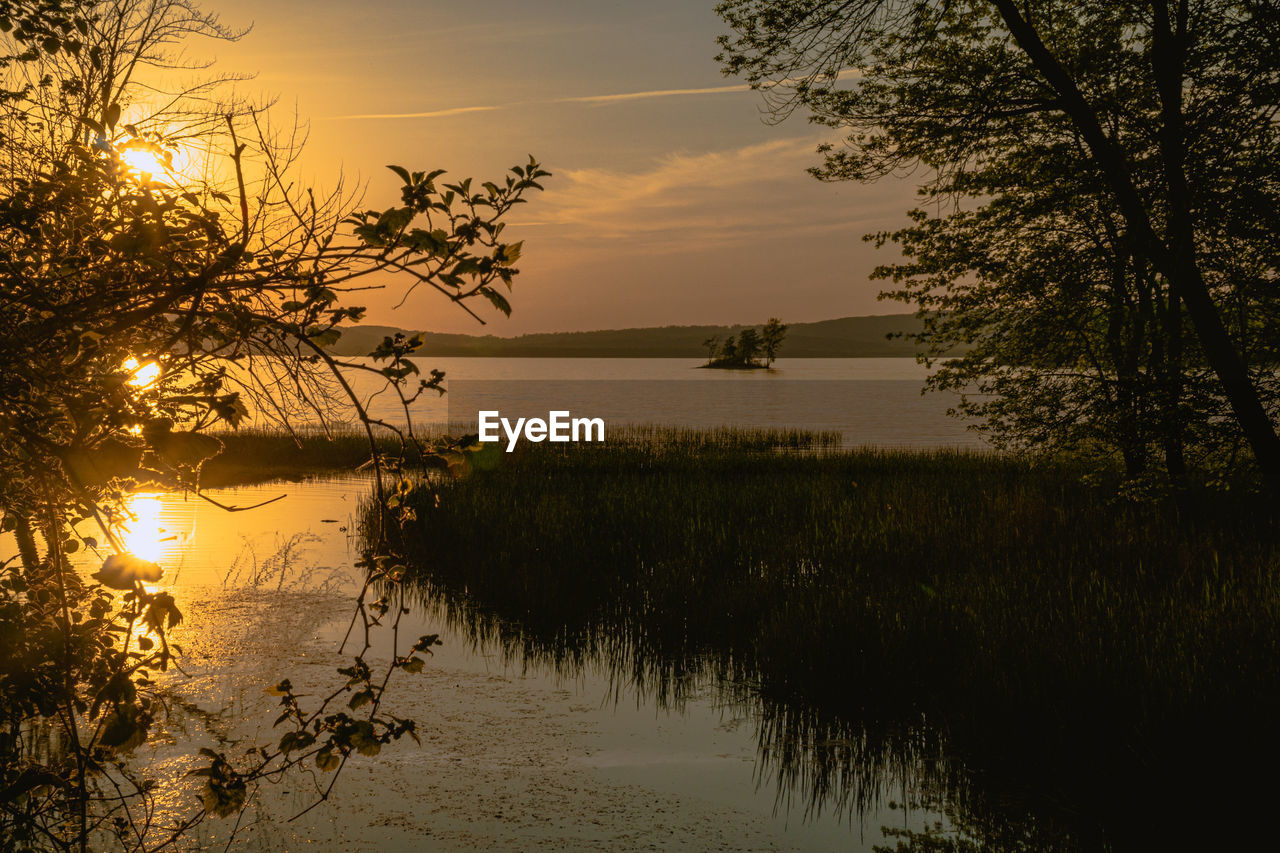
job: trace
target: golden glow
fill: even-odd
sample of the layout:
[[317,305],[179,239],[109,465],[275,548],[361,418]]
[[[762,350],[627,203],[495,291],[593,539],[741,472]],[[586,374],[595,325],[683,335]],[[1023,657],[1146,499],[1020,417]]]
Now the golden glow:
[[127,508],[131,516],[122,526],[122,540],[128,552],[140,558],[163,566],[172,562],[177,553],[180,536],[166,529],[164,520],[165,510],[164,494],[159,493],[138,493],[129,498]]
[[164,161],[157,150],[149,147],[139,146],[130,146],[120,149],[120,159],[132,170],[138,173],[145,180],[150,177],[163,176],[169,171],[169,167]]
[[148,388],[160,377],[161,367],[157,362],[140,363],[135,357],[129,357],[122,365],[123,369],[131,373],[131,377],[127,383],[133,386],[142,389]]

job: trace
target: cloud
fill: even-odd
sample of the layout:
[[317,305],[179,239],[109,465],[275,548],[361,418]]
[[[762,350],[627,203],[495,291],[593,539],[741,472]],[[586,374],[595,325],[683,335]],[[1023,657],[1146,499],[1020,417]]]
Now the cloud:
[[[747,92],[754,91],[749,84],[735,84],[722,86],[694,88],[664,89],[624,93],[558,98],[552,103],[577,103],[602,104],[654,98],[659,98]],[[767,90],[795,85],[799,80],[788,79],[777,82],[763,82],[760,89]],[[840,80],[859,77],[862,73],[857,69],[847,69],[838,73],[835,79]]]
[[[532,105],[561,104],[573,104],[577,103],[598,105],[661,98],[682,97],[751,92],[752,88],[747,83],[721,86],[689,88],[664,89],[522,101],[495,105],[461,107],[419,112],[354,114],[328,117],[339,120],[374,119],[406,119],[439,118],[478,112],[486,112]],[[762,84],[761,88],[767,90],[792,84],[797,81],[786,80],[778,82]],[[846,79],[859,76],[860,72],[855,69],[846,69],[838,74],[836,79]]]
[[828,134],[776,140],[724,151],[668,154],[650,167],[635,172],[612,169],[551,169],[555,174],[546,191],[524,210],[530,217],[512,226],[539,230],[538,242],[557,243],[564,249],[618,252],[668,253],[838,233],[860,234],[867,222],[882,215],[883,205],[878,193],[865,193],[852,200],[838,188],[813,181],[804,170],[816,162],[815,146],[829,138]]
[[601,104],[645,99],[714,94],[751,91],[750,86],[745,84],[696,88],[654,90],[623,93],[570,97],[555,99],[552,103],[578,103]]
[[334,119],[395,119],[438,118],[471,113],[495,111],[510,105],[490,105],[488,106],[479,106],[461,107],[422,112],[400,113],[376,113],[344,115],[328,117]]

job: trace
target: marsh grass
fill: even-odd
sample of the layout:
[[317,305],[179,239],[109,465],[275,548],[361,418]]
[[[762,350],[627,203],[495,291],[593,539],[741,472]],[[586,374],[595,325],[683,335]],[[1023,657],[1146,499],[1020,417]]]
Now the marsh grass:
[[908,775],[935,796],[963,796],[973,816],[982,808],[1073,845],[1153,843],[1168,831],[1184,841],[1198,831],[1220,834],[1227,813],[1275,790],[1231,783],[1247,766],[1269,766],[1280,753],[1276,732],[1280,651],[1277,543],[1272,517],[1247,496],[1205,496],[1184,509],[1118,502],[1106,484],[1086,484],[1071,463],[1039,463],[976,453],[879,451],[776,453],[768,443],[653,435],[644,440],[595,446],[524,445],[512,454],[492,453],[479,471],[416,496],[417,519],[402,534],[422,588],[475,637],[500,643],[527,660],[567,668],[603,660],[621,680],[672,705],[710,678],[725,695],[759,704],[761,755],[767,772],[805,791],[810,807],[865,808]]
[[[250,428],[217,432],[216,437],[225,445],[221,453],[205,462],[201,470],[201,485],[209,489],[279,480],[296,480],[358,471],[367,466],[372,455],[368,438],[364,432],[352,427],[339,427],[324,431],[317,429],[300,429],[293,432],[272,428]],[[400,453],[400,443],[389,437],[382,437],[376,442],[380,453],[390,456]]]
[[[201,485],[209,489],[279,480],[296,480],[366,470],[372,454],[367,434],[355,427],[301,428],[292,432],[281,429],[259,427],[214,433],[224,446],[222,453],[206,461],[201,470]],[[618,449],[678,449],[689,452],[712,450],[751,452],[802,451],[833,451],[841,446],[841,433],[793,429],[742,429],[730,427],[703,429],[640,425],[611,428],[608,435],[608,446]],[[399,441],[384,433],[375,442],[380,454],[387,458],[397,458],[402,450]],[[432,427],[417,434],[427,442],[444,436],[443,429]],[[475,425],[451,425],[450,434],[460,435]],[[407,448],[407,461],[412,465],[416,458],[413,446]]]

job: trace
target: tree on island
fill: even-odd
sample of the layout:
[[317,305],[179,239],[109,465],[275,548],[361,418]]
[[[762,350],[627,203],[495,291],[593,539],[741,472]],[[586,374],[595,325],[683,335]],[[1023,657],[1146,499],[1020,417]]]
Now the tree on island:
[[737,348],[739,357],[744,363],[754,364],[760,351],[760,336],[754,328],[746,328],[739,334]]
[[[785,335],[786,326],[773,317],[762,331],[752,327],[745,328],[736,336],[732,334],[727,336],[717,351],[711,345],[716,339],[709,339],[703,344],[709,347],[708,361],[702,367],[730,369],[764,369],[769,367],[773,361]],[[763,365],[758,359],[762,353],[765,359]]]
[[771,318],[765,325],[761,331],[760,337],[761,349],[764,355],[766,367],[772,366],[786,333],[788,327],[777,318]]

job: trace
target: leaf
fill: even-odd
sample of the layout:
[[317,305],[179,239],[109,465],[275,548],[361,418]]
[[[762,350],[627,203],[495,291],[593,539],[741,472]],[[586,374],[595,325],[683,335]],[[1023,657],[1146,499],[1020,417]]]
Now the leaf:
[[228,817],[239,812],[244,806],[247,794],[247,789],[244,781],[223,762],[214,766],[201,793],[202,804],[209,813],[218,817]]
[[394,172],[407,186],[413,183],[409,171],[400,166],[394,165],[388,165],[387,168]]
[[499,254],[500,259],[503,263],[508,265],[512,264],[519,259],[522,253],[523,241],[519,241],[502,247]]
[[99,740],[102,746],[121,752],[128,752],[145,742],[151,720],[150,716],[135,704],[122,704],[114,709],[107,718],[102,730]]
[[490,288],[484,288],[481,292],[489,301],[495,307],[509,317],[512,312],[512,308],[509,302],[498,292]]
[[217,398],[211,405],[212,411],[221,419],[234,428],[238,427],[248,415],[247,406],[243,403],[239,391]]
[[133,589],[137,582],[157,582],[163,575],[163,569],[154,562],[147,561],[128,553],[109,555],[104,561],[101,568],[90,576],[108,588],[125,591]]
[[144,621],[151,630],[157,634],[162,633],[165,629],[174,627],[182,622],[183,616],[174,599],[169,593],[160,593],[152,597],[144,612]]
[[273,687],[263,690],[267,695],[276,696],[283,696],[292,691],[292,686],[289,679],[284,679]]
[[329,328],[327,329],[318,329],[307,334],[307,337],[311,342],[324,349],[330,348],[338,342],[342,335],[342,331],[336,328]]
[[337,769],[341,762],[340,758],[335,754],[331,748],[326,747],[316,754],[316,765],[322,772],[331,772]]
[[374,733],[372,724],[366,720],[355,724],[354,730],[351,732],[349,742],[361,755],[374,756],[378,755],[381,749],[381,744],[377,739]]
[[423,635],[412,647],[412,652],[426,651],[430,653],[431,646],[442,645],[438,634]]
[[279,743],[279,750],[286,755],[292,752],[307,748],[315,741],[315,737],[310,732],[304,731],[291,731],[283,735]]

